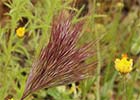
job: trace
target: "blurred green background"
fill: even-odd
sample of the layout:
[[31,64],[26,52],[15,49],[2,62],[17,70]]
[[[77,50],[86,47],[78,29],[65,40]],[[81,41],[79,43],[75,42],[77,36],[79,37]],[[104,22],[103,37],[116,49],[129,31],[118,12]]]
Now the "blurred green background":
[[[127,100],[140,100],[140,48],[140,0],[1,0],[0,3],[0,100],[20,100],[25,86],[26,80],[32,65],[32,63],[38,55],[42,47],[48,43],[50,35],[51,27],[53,16],[57,15],[62,9],[69,15],[71,11],[75,16],[73,20],[75,21],[86,20],[79,43],[79,44],[91,41],[95,41],[95,39],[101,40],[97,43],[97,47],[93,48],[93,49],[97,50],[97,55],[98,65],[96,69],[95,73],[92,78],[68,85],[51,88],[47,90],[41,90],[34,93],[24,100],[123,100],[123,80],[121,75],[115,70],[114,66],[114,62],[116,58],[121,57],[122,53],[127,53],[129,57],[133,59],[134,63],[133,67],[133,71],[127,75],[126,86],[126,90]],[[18,37],[16,34],[16,30],[20,27],[25,27],[25,35],[22,37]]]

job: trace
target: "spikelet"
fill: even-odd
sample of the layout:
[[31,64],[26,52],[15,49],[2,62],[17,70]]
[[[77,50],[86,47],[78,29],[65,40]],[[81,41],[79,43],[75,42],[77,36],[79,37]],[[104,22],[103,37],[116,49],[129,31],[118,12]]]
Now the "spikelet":
[[93,53],[92,46],[93,43],[86,44],[82,46],[79,48],[76,47],[77,42],[79,38],[80,32],[82,28],[83,24],[81,23],[72,24],[71,21],[71,17],[69,18],[65,18],[63,13],[53,22],[52,27],[50,40],[48,44],[48,45],[43,48],[37,60],[33,63],[32,68],[30,72],[29,76],[27,80],[26,86],[21,100],[22,100],[26,97],[31,93],[38,90],[43,88],[47,88],[55,86],[62,85],[78,81],[82,80],[89,77],[89,76],[93,74],[94,67],[96,63],[95,61],[89,64],[85,63],[85,59],[86,60],[90,57],[95,55],[95,53]]

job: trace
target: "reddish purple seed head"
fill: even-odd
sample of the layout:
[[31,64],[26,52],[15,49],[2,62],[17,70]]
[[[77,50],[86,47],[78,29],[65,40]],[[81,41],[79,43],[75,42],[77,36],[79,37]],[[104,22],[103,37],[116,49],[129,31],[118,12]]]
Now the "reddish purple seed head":
[[71,18],[64,18],[64,15],[61,14],[55,21],[52,25],[51,35],[50,40],[47,46],[44,47],[41,52],[40,55],[37,60],[33,63],[32,68],[28,77],[24,93],[21,100],[22,100],[26,97],[31,93],[38,90],[43,88],[47,88],[55,86],[62,85],[78,81],[82,80],[92,75],[93,71],[95,69],[94,65],[95,67],[96,62],[88,63],[88,64],[85,62],[89,57],[94,56],[95,53],[93,53],[92,46],[92,44],[88,44],[84,45],[79,48],[76,47],[77,42],[79,38],[80,33],[82,29],[83,23],[79,23],[73,24],[71,22]]

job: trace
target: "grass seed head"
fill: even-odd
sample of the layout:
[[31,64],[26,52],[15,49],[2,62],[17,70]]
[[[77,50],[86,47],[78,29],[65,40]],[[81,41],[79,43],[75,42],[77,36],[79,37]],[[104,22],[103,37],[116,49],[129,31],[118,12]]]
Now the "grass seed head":
[[33,63],[32,68],[28,77],[24,93],[21,100],[22,100],[26,97],[31,93],[35,91],[43,88],[47,88],[55,86],[62,85],[78,81],[82,80],[88,77],[93,73],[93,69],[95,69],[94,65],[95,67],[96,62],[88,63],[88,65],[85,61],[90,57],[94,55],[93,51],[92,44],[86,44],[82,46],[79,48],[76,47],[77,42],[79,38],[79,35],[81,31],[83,24],[84,23],[80,23],[72,24],[71,19],[71,17],[67,18],[64,17],[64,14],[60,14],[54,21],[52,25],[51,35],[50,40],[47,46],[44,47],[41,52],[40,55],[37,60]]

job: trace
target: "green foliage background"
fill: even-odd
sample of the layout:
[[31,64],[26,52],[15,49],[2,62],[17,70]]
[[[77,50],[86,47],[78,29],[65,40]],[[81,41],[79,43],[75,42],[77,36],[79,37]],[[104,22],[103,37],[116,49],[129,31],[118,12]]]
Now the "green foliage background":
[[[140,90],[139,84],[140,84],[140,29],[140,11],[138,7],[134,6],[133,10],[129,12],[127,16],[122,21],[122,7],[112,3],[112,7],[114,8],[113,15],[110,9],[108,13],[100,13],[100,9],[98,0],[96,1],[89,0],[89,5],[90,9],[88,14],[86,16],[80,17],[79,16],[84,9],[84,5],[79,9],[71,7],[70,4],[73,0],[68,0],[62,3],[62,0],[39,0],[36,4],[32,4],[30,0],[9,0],[9,2],[5,2],[5,5],[11,10],[4,16],[9,16],[9,19],[4,27],[2,25],[0,28],[0,100],[7,100],[11,98],[15,100],[19,100],[21,97],[24,90],[26,80],[32,65],[32,63],[38,55],[42,47],[48,43],[50,34],[51,26],[52,19],[54,15],[57,15],[59,11],[64,10],[71,10],[75,12],[75,16],[73,21],[79,21],[85,18],[86,22],[83,28],[82,35],[79,44],[84,42],[93,41],[97,39],[101,40],[97,43],[97,47],[93,48],[93,49],[97,50],[98,65],[96,69],[94,77],[80,82],[79,87],[81,90],[80,94],[76,93],[75,95],[69,93],[69,89],[62,91],[63,87],[58,88],[58,87],[51,88],[48,90],[42,90],[35,93],[27,98],[26,100],[121,100],[123,96],[123,86],[122,88],[123,81],[121,76],[114,68],[114,60],[122,54],[127,53],[134,61],[133,71],[128,75],[128,79],[126,81],[126,92],[128,100],[139,100]],[[24,26],[26,29],[26,35],[22,38],[17,37],[15,31],[19,26]],[[48,97],[50,99],[44,99]]]

